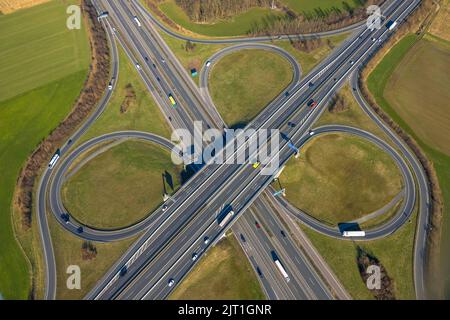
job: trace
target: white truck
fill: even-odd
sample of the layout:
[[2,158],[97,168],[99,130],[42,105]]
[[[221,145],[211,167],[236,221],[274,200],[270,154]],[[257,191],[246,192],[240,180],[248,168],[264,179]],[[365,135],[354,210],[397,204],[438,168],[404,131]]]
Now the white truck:
[[134,16],[134,20],[139,28],[140,27],[142,26],[142,25],[137,16]]
[[365,237],[365,231],[344,231],[343,234],[344,237]]
[[391,31],[396,27],[397,23],[397,21],[391,21],[393,20],[389,21],[386,25],[386,27],[387,27],[389,31]]
[[275,263],[277,267],[283,276],[286,280],[288,283],[290,280],[290,279],[286,271],[281,263],[277,258],[276,260],[274,260]]
[[232,210],[228,212],[221,220],[219,224],[219,225],[222,229],[230,220],[234,215],[235,214],[233,210]]
[[53,169],[57,162],[60,158],[60,150],[58,149],[50,161],[48,167],[50,168],[48,169]]

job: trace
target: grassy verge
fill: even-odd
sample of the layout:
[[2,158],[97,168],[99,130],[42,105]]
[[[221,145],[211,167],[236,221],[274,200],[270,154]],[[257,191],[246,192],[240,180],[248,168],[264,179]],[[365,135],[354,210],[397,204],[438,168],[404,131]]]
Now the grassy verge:
[[[162,196],[166,192],[171,195],[180,185],[180,174],[181,168],[174,166],[171,160],[170,152],[157,145],[138,141],[126,141],[106,151],[89,162],[66,181],[63,187],[63,197],[64,205],[75,218],[87,225],[105,229],[109,229],[125,227],[144,219],[155,208],[161,204],[163,200]],[[91,190],[96,190],[95,194]]]
[[336,225],[341,222],[347,222],[360,218],[381,208],[392,200],[402,190],[402,179],[399,171],[395,163],[390,156],[371,143],[360,138],[345,134],[335,133],[321,136],[313,140],[304,147],[300,158],[290,160],[280,178],[281,186],[285,188],[287,199],[294,205],[322,221],[331,225]]
[[[417,42],[418,38],[414,35],[409,35],[399,42],[385,57],[378,65],[370,75],[368,79],[368,85],[369,89],[375,98],[377,102],[390,117],[415,139],[430,160],[432,161],[438,177],[444,200],[444,210],[443,231],[441,243],[441,255],[442,265],[440,269],[442,273],[440,282],[444,284],[446,297],[450,296],[450,279],[448,275],[448,270],[450,270],[450,258],[448,257],[450,233],[450,206],[447,204],[450,203],[450,157],[446,154],[437,150],[438,146],[433,143],[426,143],[419,133],[414,131],[413,124],[408,122],[400,116],[396,104],[388,100],[385,95],[385,89],[390,80],[391,75],[396,71],[396,67],[405,59],[410,49],[414,50],[413,45]],[[415,94],[419,95],[427,95],[427,91],[421,90]],[[419,84],[422,80],[417,76],[410,80],[417,80]],[[436,130],[437,125],[432,125],[427,129]],[[421,67],[428,70],[429,62]],[[421,105],[421,108],[426,109],[427,105]],[[448,91],[445,87],[440,90]],[[419,41],[429,41],[425,39]],[[445,82],[440,85],[445,86]],[[446,70],[440,70],[442,73]]]
[[[67,232],[51,217],[49,217],[49,224],[55,251],[57,278],[57,287],[56,298],[59,300],[80,300],[90,291],[97,282],[132,243],[137,240],[138,236],[128,239],[112,243],[92,243],[96,250],[96,256],[89,260],[83,257],[83,253],[82,246],[84,241]],[[66,273],[67,268],[73,265],[79,266],[81,271],[81,290],[69,290],[66,284],[69,274]]]
[[[0,168],[2,168],[2,188],[0,188],[0,292],[5,299],[28,299],[31,285],[29,267],[23,253],[17,244],[11,223],[12,199],[17,177],[24,162],[36,146],[69,112],[82,87],[88,71],[89,53],[87,36],[84,27],[80,31],[62,32],[57,27],[60,21],[65,27],[65,5],[57,0],[53,2],[22,10],[9,15],[0,17],[0,50],[2,54],[0,65],[1,98],[0,107]],[[23,229],[20,223],[21,216],[15,215],[14,221],[18,239],[31,239],[33,231]],[[74,65],[63,70],[57,66],[64,61],[73,60]],[[26,249],[29,244],[23,243],[26,254],[35,251]],[[69,52],[68,48],[79,52]],[[20,57],[26,60],[23,64]]]
[[255,274],[250,265],[244,253],[233,236],[229,235],[228,237],[222,240],[214,247],[210,249],[205,257],[199,262],[185,279],[176,289],[170,297],[173,300],[235,300],[258,300],[265,299],[264,295]]
[[297,60],[301,66],[303,74],[304,75],[308,74],[314,67],[330,54],[334,47],[336,47],[350,35],[346,33],[329,37],[325,39],[330,41],[328,41],[318,48],[313,50],[310,52],[301,51],[293,47],[291,43],[287,41],[280,41],[276,42],[276,45],[284,49],[297,59]]
[[[189,74],[192,68],[196,68],[199,73],[201,69],[205,64],[206,62],[214,53],[226,47],[228,45],[216,44],[208,44],[194,43],[190,49],[187,45],[187,42],[173,37],[161,32],[161,36],[172,51]],[[198,85],[199,79],[199,75],[194,80]]]
[[[107,107],[102,114],[83,136],[79,141],[82,142],[106,133],[122,130],[133,130],[151,132],[170,139],[171,133],[166,121],[151,95],[148,91],[138,74],[133,63],[129,61],[127,56],[123,49],[119,46],[119,59],[120,63],[119,76],[113,96]],[[121,107],[124,102],[129,89],[126,87],[130,85],[136,96],[130,100],[130,104],[125,112],[121,112]]]
[[333,270],[339,279],[354,299],[373,299],[373,295],[367,288],[360,275],[356,259],[357,255],[356,246],[359,245],[368,252],[377,258],[386,269],[388,274],[394,281],[395,293],[396,299],[415,299],[413,276],[413,247],[416,221],[415,214],[411,222],[403,226],[392,235],[382,239],[369,242],[353,242],[334,239],[320,234],[302,225],[300,225],[319,252],[324,258]]
[[261,50],[245,50],[232,53],[222,58],[214,67],[211,73],[209,86],[212,98],[225,122],[231,127],[242,127],[250,121],[271,101],[284,90],[292,80],[293,72],[288,61],[274,53]]

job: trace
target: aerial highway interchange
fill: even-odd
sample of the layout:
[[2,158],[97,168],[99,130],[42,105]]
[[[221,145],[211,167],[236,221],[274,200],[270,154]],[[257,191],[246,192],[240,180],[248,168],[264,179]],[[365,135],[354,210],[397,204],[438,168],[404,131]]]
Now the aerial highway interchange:
[[[111,86],[106,92],[95,111],[59,150],[57,165],[47,168],[39,181],[36,207],[45,263],[45,299],[56,299],[56,266],[48,219],[56,219],[65,230],[83,239],[101,242],[110,242],[141,234],[139,238],[109,270],[84,299],[166,299],[211,247],[217,243],[228,230],[232,231],[251,264],[268,299],[352,299],[350,295],[337,279],[330,267],[321,261],[315,249],[301,242],[302,235],[292,227],[293,221],[300,221],[305,225],[327,236],[349,240],[338,227],[330,227],[295,208],[282,198],[276,197],[270,185],[279,170],[270,175],[263,175],[251,165],[204,163],[192,166],[196,174],[159,208],[145,219],[129,227],[110,231],[97,229],[84,225],[68,213],[61,198],[61,190],[67,171],[82,153],[106,142],[136,139],[156,143],[169,150],[174,148],[173,142],[151,133],[136,131],[119,131],[93,138],[79,145],[75,143],[99,117],[110,101],[115,88],[115,82],[111,80]],[[340,132],[360,137],[378,146],[393,158],[401,172],[405,187],[404,200],[395,215],[388,221],[373,229],[365,230],[365,236],[354,240],[372,240],[385,237],[393,233],[410,220],[416,206],[418,210],[417,228],[414,250],[414,282],[417,299],[425,298],[424,272],[426,237],[430,212],[430,192],[425,172],[413,153],[405,144],[368,106],[361,94],[358,80],[360,68],[373,56],[395,31],[385,27],[371,30],[362,22],[343,29],[305,37],[327,36],[338,33],[351,32],[349,37],[310,72],[304,76],[298,62],[287,51],[266,42],[272,37],[235,38],[212,40],[186,37],[172,31],[149,13],[138,0],[122,1],[94,0],[99,15],[109,12],[101,21],[107,33],[112,53],[112,79],[119,78],[118,45],[122,47],[173,130],[185,128],[194,135],[196,130],[219,128],[224,134],[228,128],[216,108],[208,90],[209,73],[221,58],[233,52],[246,49],[261,49],[277,53],[289,62],[293,70],[293,79],[289,86],[246,126],[253,129],[277,129],[283,133],[278,154],[281,169],[295,154],[292,145],[301,151],[304,145],[322,134]],[[352,92],[359,105],[395,144],[395,148],[373,134],[361,129],[340,125],[331,125],[316,127],[315,123],[324,111],[331,98],[347,81],[353,89]],[[213,55],[201,70],[198,88],[160,35],[160,31],[181,39],[206,43],[227,43],[232,44]],[[385,1],[382,7],[385,22],[390,20],[401,24],[419,4],[420,0],[398,1]],[[233,214],[223,227],[218,222],[226,207],[232,208]],[[249,162],[254,155],[239,149],[226,158],[235,156],[237,152],[243,152]],[[194,127],[194,121],[202,121],[204,128]],[[173,108],[168,97],[175,98],[177,107]],[[291,226],[290,231],[285,233],[286,224]],[[289,37],[281,36],[277,40],[283,41]],[[261,144],[271,146],[269,139]]]

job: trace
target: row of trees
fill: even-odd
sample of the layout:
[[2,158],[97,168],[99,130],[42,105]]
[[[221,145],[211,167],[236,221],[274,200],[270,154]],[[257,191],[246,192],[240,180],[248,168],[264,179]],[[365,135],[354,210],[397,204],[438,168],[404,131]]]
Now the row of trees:
[[338,7],[323,9],[319,7],[312,11],[306,11],[299,13],[295,12],[276,0],[176,0],[177,5],[181,7],[187,14],[192,21],[199,22],[211,22],[215,20],[229,17],[243,12],[254,7],[277,7],[284,11],[285,15],[269,15],[264,19],[254,22],[252,28],[248,31],[249,35],[273,35],[303,33],[311,33],[339,28],[362,20],[367,17],[366,8],[372,4],[380,5],[385,0],[355,0],[358,7],[354,8],[344,1],[342,3],[344,8]]
[[243,12],[254,7],[270,7],[274,1],[272,0],[176,0],[176,4],[182,8],[187,14],[191,20],[198,22],[209,22],[218,19],[226,18]]

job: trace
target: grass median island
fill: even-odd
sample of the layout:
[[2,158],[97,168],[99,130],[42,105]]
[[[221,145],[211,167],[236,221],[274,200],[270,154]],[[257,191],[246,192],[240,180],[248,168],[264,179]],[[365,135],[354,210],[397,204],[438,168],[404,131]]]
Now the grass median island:
[[[448,42],[427,34],[424,38],[419,40],[416,35],[409,35],[405,37],[386,55],[369,76],[367,85],[377,102],[389,116],[417,141],[428,157],[432,161],[438,177],[444,200],[444,207],[442,227],[441,254],[441,272],[439,284],[443,284],[445,297],[450,297],[450,277],[448,276],[450,268],[449,246],[450,240],[450,184],[450,153],[448,147],[448,106],[448,66],[450,62],[450,47]],[[412,71],[416,72],[411,76]]]
[[109,229],[125,227],[133,224],[145,218],[159,205],[163,202],[163,196],[164,192],[171,194],[180,186],[180,180],[181,168],[172,164],[170,152],[155,144],[131,140],[115,146],[89,161],[71,176],[63,187],[63,199],[65,207],[75,218],[87,225],[103,229]]
[[172,300],[260,300],[265,299],[265,296],[256,277],[256,276],[249,263],[247,258],[233,235],[228,235],[227,238],[223,239],[204,256],[194,268],[191,272],[175,290],[169,298]]
[[402,190],[402,180],[401,175],[394,161],[384,152],[372,143],[351,135],[338,133],[332,133],[317,137],[306,145],[301,152],[301,158],[290,160],[280,179],[281,186],[286,189],[286,195],[289,202],[321,221],[334,226],[341,222],[347,222],[360,218],[381,208],[390,202]]
[[0,50],[2,57],[0,64],[0,165],[2,171],[2,186],[0,190],[0,293],[6,299],[25,299],[29,297],[31,285],[29,265],[16,241],[15,235],[21,242],[21,246],[30,259],[34,269],[37,264],[34,260],[40,249],[35,231],[22,228],[20,214],[14,214],[15,236],[11,221],[13,193],[21,167],[40,141],[63,120],[71,109],[82,88],[88,72],[90,55],[87,35],[83,24],[82,29],[69,32],[65,27],[66,5],[80,2],[71,0],[66,2],[54,1],[0,17]]
[[213,100],[225,122],[231,127],[243,127],[250,121],[287,87],[292,80],[293,75],[293,71],[288,61],[282,57],[275,53],[262,50],[252,50],[254,49],[235,52],[225,56],[214,66],[210,74],[209,89]]
[[219,20],[212,23],[198,23],[191,21],[186,13],[178,6],[176,4],[174,0],[166,0],[159,5],[159,8],[167,17],[180,26],[190,31],[204,36],[215,37],[225,37],[246,35],[252,28],[255,23],[269,18],[283,15],[282,11],[275,11],[268,8],[252,8],[247,11],[227,19]]

